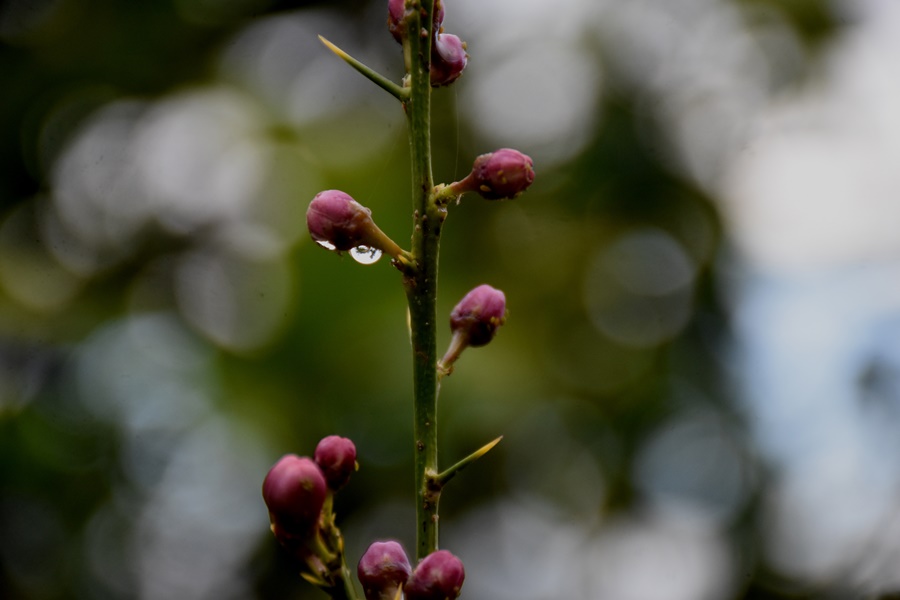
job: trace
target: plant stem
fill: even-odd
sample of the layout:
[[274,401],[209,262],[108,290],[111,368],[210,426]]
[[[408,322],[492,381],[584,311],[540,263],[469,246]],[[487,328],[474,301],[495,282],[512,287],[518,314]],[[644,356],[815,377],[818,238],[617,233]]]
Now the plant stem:
[[334,590],[334,595],[332,596],[334,600],[357,600],[356,590],[355,590],[350,572],[346,566],[342,564],[340,572],[340,577],[338,586]]
[[[404,279],[410,315],[414,376],[414,414],[416,513],[416,555],[419,560],[438,549],[438,496],[427,487],[428,477],[437,473],[437,432],[436,409],[437,401],[436,300],[440,230],[447,212],[434,201],[430,135],[431,115],[430,59],[433,0],[406,0],[414,7],[408,14],[407,28],[410,33],[404,39],[404,55],[408,58],[410,95],[404,106],[407,118],[411,153],[414,220],[412,250],[415,266]],[[425,29],[428,36],[415,34]]]

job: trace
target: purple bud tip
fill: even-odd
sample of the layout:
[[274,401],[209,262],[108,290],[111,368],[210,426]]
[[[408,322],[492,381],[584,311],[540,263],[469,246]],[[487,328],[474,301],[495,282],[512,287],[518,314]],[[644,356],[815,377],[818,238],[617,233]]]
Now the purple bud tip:
[[356,460],[357,454],[355,445],[351,440],[335,435],[324,437],[318,444],[314,454],[314,459],[321,471],[330,489],[336,491],[345,485],[356,468]]
[[434,0],[434,12],[431,13],[431,20],[434,24],[434,34],[436,35],[441,32],[441,27],[444,23],[444,3],[440,0]]
[[310,458],[289,454],[281,458],[269,471],[263,483],[262,494],[269,511],[271,521],[277,537],[307,537],[316,528],[326,495],[326,481],[319,468]]
[[435,0],[433,10],[433,33],[435,34],[439,33],[443,23],[445,13],[442,0]]
[[430,82],[433,87],[448,85],[460,77],[466,66],[468,57],[465,43],[458,37],[452,34],[436,34],[433,39],[430,76]]
[[405,14],[405,0],[389,0],[388,5],[388,29],[397,42],[402,44],[402,38],[405,31],[404,12]]
[[455,334],[459,334],[465,337],[469,346],[476,347],[485,345],[493,339],[497,328],[505,322],[506,304],[504,293],[484,283],[470,291],[454,308],[451,313],[450,320],[451,331]]
[[531,185],[535,177],[532,158],[516,150],[505,148],[490,153],[478,156],[474,162],[472,175],[478,188],[478,192],[486,199],[494,199],[515,198]]
[[327,190],[315,195],[307,211],[307,223],[311,238],[327,249],[345,251],[359,246],[367,239],[374,225],[371,216],[371,211],[358,203],[346,193],[338,190]]
[[458,598],[465,576],[463,565],[459,558],[445,550],[438,550],[425,557],[416,567],[404,589],[406,600],[453,600]]
[[393,600],[396,596],[397,590],[407,582],[411,572],[411,567],[406,554],[401,545],[395,541],[373,542],[368,549],[360,559],[357,570],[358,577],[364,589],[366,600]]

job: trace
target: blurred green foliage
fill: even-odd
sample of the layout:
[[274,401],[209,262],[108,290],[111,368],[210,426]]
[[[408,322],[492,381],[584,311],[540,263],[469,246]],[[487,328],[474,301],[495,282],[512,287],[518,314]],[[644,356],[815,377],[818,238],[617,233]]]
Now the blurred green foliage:
[[[451,485],[442,506],[445,530],[493,499],[519,494],[534,498],[588,528],[642,504],[634,479],[636,458],[649,437],[681,414],[700,411],[718,414],[748,473],[757,468],[730,400],[721,351],[728,337],[728,318],[718,300],[715,266],[724,240],[714,202],[666,159],[659,132],[641,108],[642,97],[610,73],[589,140],[577,156],[539,172],[535,187],[516,202],[493,204],[467,197],[451,210],[442,248],[441,315],[477,283],[489,282],[508,294],[509,322],[489,348],[468,350],[443,386],[441,402],[441,454],[449,462],[502,433],[506,441]],[[286,452],[311,453],[317,438],[335,432],[356,440],[362,468],[338,500],[352,556],[364,549],[363,533],[412,539],[410,363],[402,292],[396,272],[384,263],[368,268],[323,252],[302,237],[285,252],[289,299],[268,342],[250,348],[228,347],[178,316],[178,291],[167,263],[208,234],[201,229],[178,234],[151,226],[124,260],[80,278],[72,298],[49,309],[30,306],[0,288],[0,598],[19,599],[164,597],[141,582],[148,565],[137,562],[113,574],[137,553],[148,520],[138,521],[168,469],[143,455],[131,457],[135,429],[99,414],[83,384],[84,349],[139,314],[175,314],[192,349],[182,384],[209,399],[207,410],[246,430],[249,444],[268,461]],[[53,174],[60,157],[92,114],[122,98],[152,102],[183,91],[221,83],[219,58],[240,30],[261,19],[324,7],[345,16],[348,31],[374,30],[366,20],[381,11],[365,2],[213,2],[201,0],[9,2],[0,15],[0,223],[25,214],[39,243],[43,234],[36,215],[54,193]],[[397,119],[380,130],[386,149],[346,164],[339,158],[354,147],[354,120],[375,119],[389,102],[373,87],[359,114],[328,116],[296,127],[273,110],[258,133],[271,148],[268,188],[300,220],[309,198],[295,196],[305,172],[315,169],[321,188],[341,187],[371,208],[381,228],[400,242],[408,231],[408,163],[404,126]],[[586,280],[607,272],[600,252],[631,231],[660,232],[677,243],[696,271],[691,284],[689,321],[655,343],[628,344],[600,332],[585,306]],[[758,561],[752,514],[759,487],[750,487],[725,527],[739,570],[729,592],[734,598],[819,597],[784,587]],[[227,597],[314,597],[266,534],[262,501],[254,518],[262,525],[235,569],[245,587]],[[436,92],[435,169],[439,181],[462,176],[473,156],[485,150],[483,140],[460,115],[454,90]],[[834,28],[826,1],[778,2],[738,2],[780,13],[815,48]],[[275,287],[261,275],[237,283],[247,289],[246,311]],[[138,375],[124,360],[95,367],[116,385]],[[149,412],[163,382],[149,377],[138,405]],[[183,430],[171,425],[157,429],[159,446],[180,441]],[[101,506],[119,506],[107,530],[97,524]],[[130,479],[133,460],[152,473],[142,485]],[[169,597],[205,597],[202,592],[178,589],[176,579]],[[571,465],[584,469],[567,480],[556,476]],[[333,70],[350,78],[347,68],[334,59]],[[107,532],[102,544],[91,540],[97,531]]]

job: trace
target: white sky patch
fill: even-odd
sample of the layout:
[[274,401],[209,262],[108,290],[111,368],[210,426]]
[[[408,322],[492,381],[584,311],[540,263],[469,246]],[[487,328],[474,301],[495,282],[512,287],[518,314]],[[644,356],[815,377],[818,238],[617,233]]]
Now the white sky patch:
[[800,92],[785,96],[762,114],[751,142],[732,164],[723,188],[723,212],[741,250],[753,263],[768,271],[791,271],[820,268],[896,256],[900,249],[900,237],[896,233],[896,223],[900,221],[900,148],[900,79],[894,75],[900,58],[900,11],[887,7],[838,40],[826,58],[820,79]]

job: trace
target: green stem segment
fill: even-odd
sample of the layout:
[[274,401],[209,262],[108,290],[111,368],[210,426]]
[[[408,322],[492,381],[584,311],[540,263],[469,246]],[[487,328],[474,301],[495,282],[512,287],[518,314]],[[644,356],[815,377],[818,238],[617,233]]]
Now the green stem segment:
[[320,528],[307,548],[301,555],[307,557],[309,572],[302,574],[307,581],[325,590],[333,600],[358,600],[357,592],[350,571],[346,565],[344,551],[342,534],[336,524],[335,515],[333,511],[333,493],[329,492],[323,507]]
[[[409,306],[414,374],[414,412],[416,515],[417,519],[416,556],[420,560],[438,548],[438,494],[428,486],[429,478],[437,474],[437,427],[436,412],[438,387],[436,337],[436,303],[439,245],[441,228],[447,211],[435,202],[431,157],[431,94],[430,75],[432,15],[434,0],[407,0],[406,25],[410,35],[404,36],[404,55],[407,59],[409,71],[409,98],[403,103],[407,118],[411,155],[414,226],[411,251],[416,266],[405,274],[404,282]],[[428,35],[415,35],[424,30]]]
[[343,566],[340,573],[340,585],[338,586],[336,591],[338,595],[333,596],[334,600],[357,600],[356,594],[351,575],[349,569],[345,566]]

